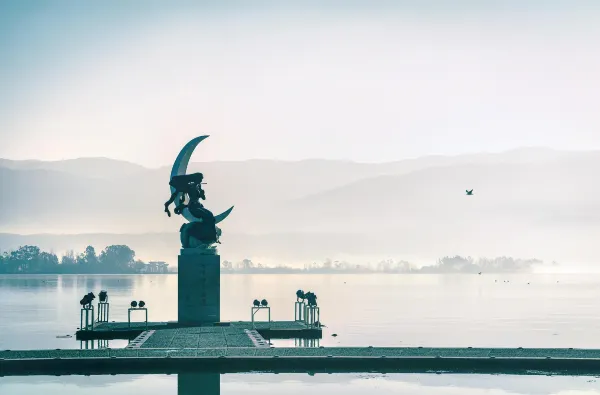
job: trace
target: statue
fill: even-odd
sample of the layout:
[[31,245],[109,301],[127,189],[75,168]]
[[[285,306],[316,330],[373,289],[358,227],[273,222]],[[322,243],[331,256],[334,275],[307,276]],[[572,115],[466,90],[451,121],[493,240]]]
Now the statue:
[[214,249],[214,243],[220,244],[219,238],[222,231],[215,225],[228,216],[233,207],[216,216],[202,204],[200,200],[206,200],[205,192],[202,188],[204,177],[202,173],[184,174],[193,151],[200,142],[208,136],[200,136],[190,141],[182,150],[175,161],[171,174],[171,178],[169,182],[171,193],[169,200],[164,204],[166,213],[170,216],[169,206],[176,201],[174,213],[185,217],[189,222],[182,225],[180,229],[180,238],[183,248],[191,248]]
[[[203,177],[203,173],[195,173],[188,175],[177,175],[172,177],[169,184],[174,190],[169,200],[165,204],[165,211],[170,218],[171,214],[169,208],[170,204],[174,202],[178,195],[180,194],[179,204],[176,205],[175,214],[180,214],[183,208],[182,206],[185,200],[185,195],[190,193],[191,189],[196,187],[196,185],[202,184]],[[205,200],[204,190],[200,189],[202,191],[201,198]]]
[[165,210],[170,217],[168,208],[170,204],[174,202],[180,193],[178,204],[174,210],[175,214],[180,215],[186,209],[196,220],[183,225],[180,229],[182,246],[184,248],[192,248],[207,247],[215,243],[220,243],[218,239],[220,232],[216,226],[216,222],[214,214],[204,207],[200,200],[206,200],[205,192],[201,186],[203,178],[202,172],[188,175],[174,176],[169,183],[175,190],[170,199],[165,204]]
[[197,248],[203,246],[209,246],[215,243],[220,243],[218,239],[220,232],[217,227],[213,213],[204,207],[199,199],[205,199],[205,194],[200,185],[197,184],[188,190],[189,203],[178,206],[180,214],[186,207],[192,215],[201,221],[195,221],[185,224],[180,228],[181,240],[183,248]]

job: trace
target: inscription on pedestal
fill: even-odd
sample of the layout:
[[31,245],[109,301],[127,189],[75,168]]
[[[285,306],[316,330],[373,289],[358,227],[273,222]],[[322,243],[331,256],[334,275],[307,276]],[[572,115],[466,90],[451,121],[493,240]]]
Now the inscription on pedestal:
[[212,323],[220,321],[220,255],[207,255],[200,252],[194,253],[185,249],[179,257],[178,262],[178,320],[180,324],[189,325]]

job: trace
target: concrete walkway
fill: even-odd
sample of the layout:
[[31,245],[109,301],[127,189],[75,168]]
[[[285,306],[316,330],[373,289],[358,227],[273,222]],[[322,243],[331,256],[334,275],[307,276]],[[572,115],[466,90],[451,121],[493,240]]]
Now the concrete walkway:
[[180,327],[175,323],[148,323],[148,330],[143,323],[106,323],[96,326],[94,331],[79,331],[77,335],[93,338],[128,338],[133,340],[125,349],[67,350],[0,350],[0,375],[139,374],[160,374],[186,372],[257,372],[434,372],[545,374],[600,374],[600,350],[590,349],[464,348],[330,347],[269,348],[269,338],[299,338],[308,337],[321,338],[321,328],[310,328],[300,322],[243,322],[239,321],[196,327]]
[[302,348],[228,347],[212,348],[145,348],[123,349],[0,351],[0,375],[134,374],[146,374],[175,373],[189,371],[226,372],[254,372],[258,371],[279,372],[445,372],[470,373],[565,374],[573,375],[590,374],[600,374],[600,350],[578,349],[441,348],[374,348],[368,347]]

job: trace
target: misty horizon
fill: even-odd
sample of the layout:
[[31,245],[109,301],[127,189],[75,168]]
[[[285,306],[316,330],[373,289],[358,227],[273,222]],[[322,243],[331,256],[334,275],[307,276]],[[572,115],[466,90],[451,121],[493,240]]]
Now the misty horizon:
[[[255,258],[288,261],[344,256],[384,258],[394,256],[425,262],[445,255],[534,257],[558,262],[596,262],[596,241],[600,234],[600,187],[596,187],[596,168],[600,167],[600,118],[595,107],[600,90],[596,73],[600,69],[598,9],[587,0],[542,2],[503,1],[411,2],[376,1],[344,3],[265,1],[250,5],[236,0],[225,5],[208,2],[146,2],[145,8],[110,0],[101,4],[58,1],[51,6],[37,7],[13,1],[0,4],[0,52],[6,60],[0,72],[0,161],[0,249],[13,248],[21,241],[60,250],[123,242],[131,245],[145,258],[172,261],[179,244],[177,232],[182,219],[167,217],[161,209],[170,192],[167,185],[173,160],[186,142],[199,135],[211,136],[195,149],[188,171],[204,173],[208,208],[215,214],[236,206],[223,225],[222,254],[232,259]],[[465,190],[473,189],[474,196],[465,198]]]
[[[446,255],[537,257],[545,261],[596,263],[595,239],[600,223],[600,189],[595,187],[595,170],[600,164],[600,153],[595,151],[575,151],[532,148],[522,148],[493,154],[482,153],[452,156],[433,156],[375,164],[332,160],[278,161],[196,162],[193,155],[189,172],[200,171],[205,175],[208,208],[217,213],[234,204],[234,213],[224,222],[222,253],[232,259],[255,258],[290,263],[318,259],[347,257],[358,260],[393,256],[425,263]],[[13,249],[28,243],[59,251],[82,248],[86,245],[130,244],[144,259],[172,261],[179,242],[176,229],[180,220],[171,221],[161,209],[170,192],[166,184],[171,166],[154,169],[109,159],[81,159],[55,162],[0,161],[0,180],[3,200],[12,203],[0,207],[0,249]],[[465,189],[474,189],[475,196],[465,197]],[[207,149],[211,142],[208,138],[198,149]]]
[[[349,159],[334,159],[323,157],[309,157],[297,159],[286,159],[263,157],[250,158],[234,160],[214,160],[190,159],[190,164],[217,163],[223,163],[260,162],[283,162],[292,163],[316,161],[325,161],[362,164],[368,165],[387,164],[405,161],[433,158],[453,158],[469,156],[490,155],[495,155],[515,153],[532,151],[574,153],[589,153],[600,152],[600,149],[564,149],[541,146],[517,146],[507,149],[495,151],[491,150],[485,151],[473,151],[450,154],[426,154],[417,156],[405,157],[381,161],[364,161]],[[167,163],[156,166],[147,166],[143,164],[132,161],[114,158],[107,156],[81,156],[47,160],[31,158],[22,158],[0,157],[0,161],[5,161],[17,163],[53,163],[86,160],[104,160],[125,163],[135,165],[150,170],[156,170],[172,167],[172,163]]]

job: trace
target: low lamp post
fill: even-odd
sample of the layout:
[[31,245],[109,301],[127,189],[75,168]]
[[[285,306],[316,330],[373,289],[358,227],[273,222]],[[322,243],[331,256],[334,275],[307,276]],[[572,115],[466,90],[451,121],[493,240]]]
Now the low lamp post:
[[271,311],[269,305],[268,307],[268,302],[265,298],[260,301],[256,298],[253,302],[253,306],[251,308],[251,318],[252,326],[255,330],[256,329],[255,324],[255,314],[259,311],[263,309],[266,309],[268,313],[268,322],[270,326],[271,318]]
[[80,300],[80,304],[82,307],[80,311],[80,330],[85,331],[90,330],[94,331],[94,308],[92,303],[96,296],[91,292],[87,293],[89,294],[84,295],[82,299]]
[[317,304],[317,296],[312,292],[306,292],[305,296],[307,303],[304,310],[304,323],[309,327],[314,327],[320,325],[320,310]]
[[108,322],[109,320],[109,308],[108,295],[107,291],[103,290],[101,291],[100,291],[98,296],[99,300],[98,307],[98,315],[97,322],[101,323],[104,322]]
[[130,304],[130,308],[128,308],[128,327],[131,328],[131,313],[134,311],[144,311],[145,313],[145,328],[147,331],[148,327],[148,311],[146,307],[145,308],[146,305],[144,301],[140,301],[139,303],[136,301],[132,301]]
[[294,312],[295,321],[304,321],[305,306],[305,294],[303,290],[299,290],[295,293],[297,298],[295,304],[295,314]]

